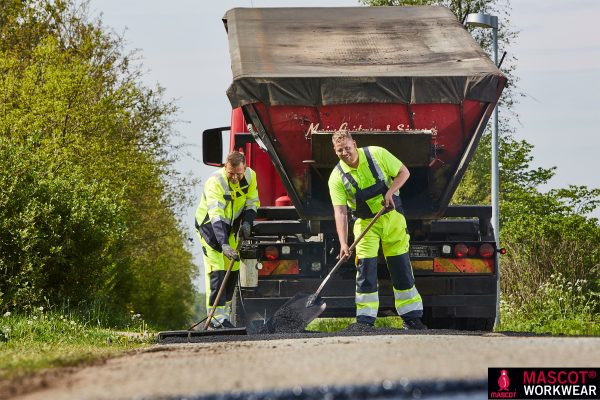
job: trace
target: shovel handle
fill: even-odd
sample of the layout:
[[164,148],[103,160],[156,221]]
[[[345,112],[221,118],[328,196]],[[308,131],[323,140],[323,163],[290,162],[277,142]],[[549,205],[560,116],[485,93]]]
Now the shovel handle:
[[[371,220],[367,226],[359,236],[354,241],[349,248],[349,254],[351,254],[356,246],[365,235],[370,229],[381,215],[382,215],[387,211],[389,211],[384,205],[375,216]],[[315,293],[315,297],[318,297],[330,278],[348,258],[347,255],[339,260],[322,282],[321,284]]]

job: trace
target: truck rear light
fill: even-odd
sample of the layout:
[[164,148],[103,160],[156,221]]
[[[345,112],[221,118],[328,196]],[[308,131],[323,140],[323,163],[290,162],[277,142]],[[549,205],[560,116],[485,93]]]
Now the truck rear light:
[[479,251],[479,255],[484,258],[489,258],[493,257],[494,253],[494,249],[492,245],[488,243],[485,243],[480,246]]
[[267,260],[271,260],[272,261],[278,259],[279,255],[279,251],[277,247],[273,246],[269,246],[265,248],[264,252],[264,256]]
[[452,254],[452,246],[450,245],[446,244],[442,246],[442,254],[447,256]]
[[500,248],[502,249],[499,249],[499,253],[502,255],[506,254],[507,252],[508,251],[504,248]]
[[468,253],[469,257],[473,257],[477,255],[478,249],[477,251],[477,247],[473,246],[469,246],[468,249]]
[[281,254],[284,255],[289,255],[291,253],[291,249],[290,246],[282,246],[281,250]]
[[313,262],[311,265],[311,271],[316,272],[320,271],[322,266],[320,262]]
[[459,243],[454,246],[454,255],[457,257],[461,258],[467,256],[469,249],[467,245],[463,243]]

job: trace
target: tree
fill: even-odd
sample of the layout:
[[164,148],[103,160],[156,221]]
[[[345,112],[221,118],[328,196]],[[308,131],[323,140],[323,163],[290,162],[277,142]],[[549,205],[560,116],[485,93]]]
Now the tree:
[[68,299],[73,304],[102,300],[121,312],[132,309],[143,312],[145,320],[165,325],[171,321],[180,323],[189,317],[194,295],[191,282],[195,272],[176,211],[187,198],[186,183],[173,167],[180,150],[170,143],[174,133],[171,127],[177,108],[171,101],[163,100],[163,89],[142,86],[140,67],[133,62],[135,54],[124,54],[123,39],[106,31],[99,19],[90,19],[85,4],[77,7],[73,0],[21,0],[2,2],[0,34],[0,133],[0,182],[3,188],[0,198],[0,221],[3,231],[0,246],[0,309],[24,309],[44,303],[58,305]]

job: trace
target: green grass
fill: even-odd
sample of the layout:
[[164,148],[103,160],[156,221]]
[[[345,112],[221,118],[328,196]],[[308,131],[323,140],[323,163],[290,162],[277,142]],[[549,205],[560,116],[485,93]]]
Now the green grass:
[[130,325],[128,333],[121,332],[101,327],[97,322],[86,321],[73,315],[54,312],[46,312],[41,308],[28,315],[13,315],[9,313],[0,316],[0,379],[10,379],[26,375],[45,368],[71,366],[121,354],[129,350],[147,346],[152,339],[152,335],[147,332],[145,324],[137,317],[138,324],[137,329]]
[[[340,330],[355,322],[355,318],[318,318],[311,322],[306,329],[310,331],[327,332],[335,332]],[[403,322],[401,318],[396,316],[390,317],[381,317],[376,320],[375,327],[389,327],[401,329],[403,326]]]

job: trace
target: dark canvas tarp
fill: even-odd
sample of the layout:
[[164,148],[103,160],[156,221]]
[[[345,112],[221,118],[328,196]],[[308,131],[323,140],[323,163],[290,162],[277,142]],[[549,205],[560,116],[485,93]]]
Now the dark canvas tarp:
[[499,78],[502,74],[449,10],[438,6],[416,7],[285,8],[238,8],[228,11],[224,18],[228,34],[233,80],[227,93],[233,108],[258,101],[270,105],[304,105],[309,106],[356,103],[460,103],[464,98],[488,102],[495,101]]

